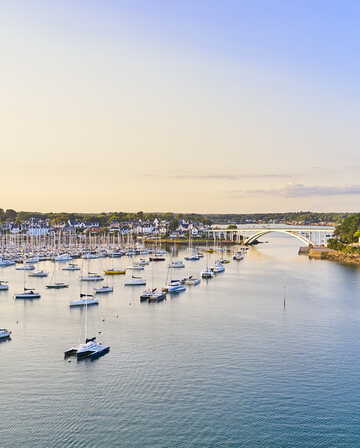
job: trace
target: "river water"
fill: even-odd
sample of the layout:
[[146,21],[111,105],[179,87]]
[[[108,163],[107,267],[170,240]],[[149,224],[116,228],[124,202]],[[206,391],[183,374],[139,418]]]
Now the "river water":
[[[360,447],[360,389],[359,385],[360,269],[297,255],[298,242],[288,236],[267,237],[269,243],[252,247],[244,261],[227,264],[225,273],[160,304],[139,304],[139,295],[143,288],[123,287],[124,277],[113,278],[115,293],[101,297],[100,305],[88,310],[89,337],[98,334],[101,341],[111,345],[111,353],[94,361],[63,360],[63,350],[78,343],[84,332],[84,311],[68,308],[69,301],[77,298],[79,293],[79,272],[65,272],[56,263],[55,281],[70,281],[69,289],[46,291],[45,286],[50,279],[28,279],[26,284],[43,292],[41,299],[32,301],[13,300],[13,293],[23,288],[23,273],[11,267],[1,270],[1,278],[9,281],[11,291],[0,293],[0,326],[10,328],[13,333],[12,341],[0,343],[0,446],[8,448],[105,447],[148,448],[261,447]],[[156,286],[165,282],[167,261],[145,268],[144,276]],[[111,266],[110,259],[90,260],[89,270],[95,272]],[[199,274],[206,261],[187,263],[187,268],[178,272]],[[53,273],[53,264],[45,261],[37,266]],[[115,264],[131,264],[130,260],[120,259]],[[179,258],[186,252],[179,249]]]

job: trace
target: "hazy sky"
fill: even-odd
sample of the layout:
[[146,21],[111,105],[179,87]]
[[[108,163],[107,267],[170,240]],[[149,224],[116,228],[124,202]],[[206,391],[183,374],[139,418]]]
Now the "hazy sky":
[[57,211],[134,211],[241,212],[302,210],[351,211],[360,209],[360,1],[275,0],[77,0],[2,0],[0,4],[0,87],[1,207],[22,210]]

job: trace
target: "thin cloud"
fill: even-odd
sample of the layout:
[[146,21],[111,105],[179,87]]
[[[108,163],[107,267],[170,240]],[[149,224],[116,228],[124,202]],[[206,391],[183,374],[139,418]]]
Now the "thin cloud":
[[146,174],[147,177],[164,177],[173,179],[184,180],[236,180],[256,178],[277,178],[290,179],[295,175],[283,174],[279,174],[275,173],[273,174],[210,174],[206,175],[198,174],[184,174],[164,175],[150,174]]
[[340,186],[308,186],[301,184],[290,184],[282,188],[274,189],[259,189],[247,190],[233,191],[232,194],[249,195],[263,195],[280,196],[290,198],[317,196],[332,196],[355,195],[360,195],[360,185]]

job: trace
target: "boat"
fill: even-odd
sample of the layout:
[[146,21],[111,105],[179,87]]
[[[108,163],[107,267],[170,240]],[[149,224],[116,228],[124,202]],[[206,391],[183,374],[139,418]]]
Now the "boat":
[[69,305],[71,307],[81,307],[94,305],[98,305],[98,303],[99,303],[97,299],[92,296],[94,295],[86,294],[80,294],[80,299],[78,300],[71,301]]
[[185,266],[185,264],[181,261],[173,261],[169,264],[169,268],[184,268]]
[[212,270],[210,269],[205,269],[205,270],[201,272],[201,277],[204,279],[210,279],[214,277],[214,274]]
[[223,265],[219,262],[216,262],[214,267],[210,269],[216,274],[221,273],[222,273],[226,270],[225,269]]
[[136,263],[141,266],[149,265],[150,263],[150,261],[143,259],[141,259]]
[[48,276],[48,273],[42,270],[40,271],[39,271],[29,274],[29,277],[32,277],[43,278]]
[[151,261],[157,262],[161,261],[165,261],[165,257],[160,256],[156,256],[157,255],[153,256],[150,256],[149,259]]
[[8,282],[6,281],[0,281],[0,291],[4,291],[9,289]]
[[71,256],[68,254],[63,254],[56,256],[54,259],[54,261],[61,262],[68,261],[72,260],[72,256]]
[[19,266],[14,269],[18,270],[34,270],[35,268],[35,266],[31,264],[26,264]]
[[111,258],[119,258],[123,256],[124,254],[124,252],[119,251],[115,251],[116,252],[112,252],[110,255]]
[[89,272],[88,275],[82,276],[80,278],[81,281],[101,281],[105,278],[98,274]]
[[110,350],[110,346],[106,346],[99,342],[97,342],[95,337],[90,339],[86,339],[86,343],[82,344],[78,347],[76,355],[77,359],[92,358],[101,356],[109,352]]
[[0,340],[10,339],[11,337],[11,331],[8,330],[3,328],[0,328]]
[[186,285],[196,286],[197,285],[201,283],[200,279],[196,278],[191,275],[188,275],[190,276],[183,278],[181,282]]
[[148,298],[148,303],[156,303],[161,302],[166,299],[166,293],[165,291],[156,289],[156,290],[151,293]]
[[62,270],[69,271],[75,271],[80,270],[80,267],[78,265],[71,263],[68,264],[68,265],[62,268]]
[[0,259],[0,267],[5,267],[15,265],[16,263],[15,261],[6,259]]
[[100,258],[100,256],[99,255],[95,253],[89,253],[91,252],[87,253],[86,253],[82,255],[82,258],[85,259],[93,259]]
[[223,259],[219,260],[219,263],[223,264],[227,264],[230,263],[230,260],[226,259]]
[[124,282],[124,286],[133,286],[146,285],[146,280],[140,277],[138,277],[132,276],[132,277]]
[[104,271],[105,276],[106,275],[122,275],[126,274],[126,270],[125,269],[121,269],[111,268]]
[[69,286],[70,285],[62,282],[56,282],[48,285],[46,285],[46,288],[51,289],[59,289],[68,288]]
[[167,289],[168,293],[173,294],[179,293],[185,291],[186,289],[186,287],[178,280],[171,280],[168,284]]
[[144,270],[144,266],[143,266],[139,264],[135,263],[131,266],[127,267],[127,269],[132,270]]
[[104,285],[99,288],[95,288],[95,292],[96,294],[107,293],[113,292],[113,287],[105,285]]
[[24,288],[24,292],[15,294],[15,299],[37,299],[41,297],[40,293],[39,293],[32,289],[28,288]]
[[200,260],[200,256],[195,254],[193,255],[192,255],[184,257],[185,260],[188,261],[196,261]]
[[244,253],[241,251],[239,251],[235,253],[233,257],[233,260],[238,261],[240,261],[244,259]]
[[36,257],[31,257],[26,260],[25,263],[31,264],[38,263],[40,260],[38,256],[34,256]]

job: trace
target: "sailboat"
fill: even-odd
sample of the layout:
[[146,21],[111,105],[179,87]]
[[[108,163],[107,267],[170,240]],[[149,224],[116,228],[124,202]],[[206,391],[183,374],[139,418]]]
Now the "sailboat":
[[98,301],[92,294],[82,294],[81,292],[80,297],[80,299],[71,301],[69,305],[71,307],[85,307],[93,305],[98,305],[99,302]]
[[[85,343],[80,344],[76,347],[73,347],[65,351],[64,354],[65,358],[72,356],[76,356],[78,360],[86,359],[87,358],[94,359],[103,355],[109,352],[110,346],[103,345],[101,342],[96,342],[96,337],[88,338],[87,335],[87,309],[88,303],[86,303],[85,308]],[[83,296],[89,297],[90,295],[83,294]]]
[[40,293],[39,293],[32,288],[26,288],[26,283],[25,270],[24,272],[24,291],[20,293],[16,293],[15,295],[15,299],[37,299],[41,297]]
[[49,289],[61,289],[69,287],[69,284],[62,282],[57,282],[55,281],[56,273],[56,263],[54,263],[53,266],[52,280],[50,284],[46,285],[46,288]]

